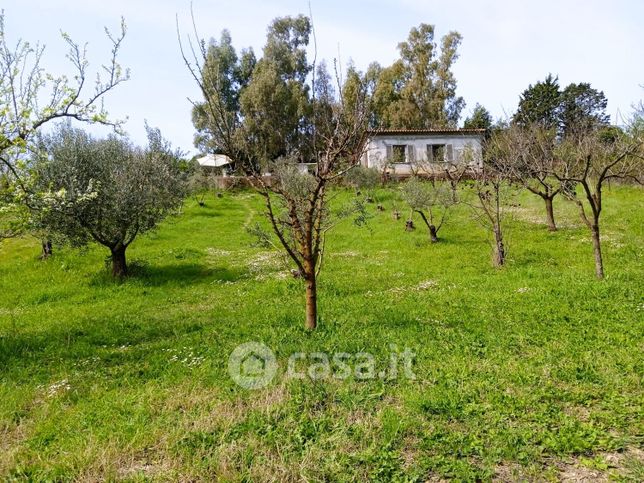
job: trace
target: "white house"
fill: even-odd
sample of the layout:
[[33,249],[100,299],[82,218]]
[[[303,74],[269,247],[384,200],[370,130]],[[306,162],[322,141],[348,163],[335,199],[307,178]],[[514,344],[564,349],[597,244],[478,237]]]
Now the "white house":
[[482,146],[485,130],[476,129],[384,129],[370,132],[362,162],[363,166],[376,168],[394,175],[406,176],[413,174],[425,174],[440,173],[451,167],[467,165],[471,170],[476,172],[482,170],[483,166],[482,154]]

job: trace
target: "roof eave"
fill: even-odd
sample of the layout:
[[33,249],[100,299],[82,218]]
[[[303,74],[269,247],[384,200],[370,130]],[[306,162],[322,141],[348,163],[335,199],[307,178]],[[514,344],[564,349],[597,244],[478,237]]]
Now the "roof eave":
[[381,135],[421,135],[442,134],[465,135],[484,135],[486,131],[485,129],[379,129],[377,130],[372,130],[368,131],[368,136]]

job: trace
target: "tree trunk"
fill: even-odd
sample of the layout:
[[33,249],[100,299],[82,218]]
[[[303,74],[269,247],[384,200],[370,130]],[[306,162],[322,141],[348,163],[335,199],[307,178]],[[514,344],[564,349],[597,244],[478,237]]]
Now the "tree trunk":
[[546,207],[547,222],[549,231],[553,232],[558,230],[554,218],[553,203],[553,197],[549,197],[545,196],[544,199]]
[[494,229],[495,244],[493,256],[493,265],[496,267],[502,267],[505,262],[505,249],[504,245],[503,238],[500,226],[496,226]]
[[52,244],[51,240],[42,240],[41,244],[42,246],[41,259],[45,259],[49,258],[52,254],[53,253]]
[[126,247],[120,246],[115,248],[111,249],[112,257],[112,276],[115,278],[122,278],[127,276],[126,251]]
[[429,225],[430,239],[432,243],[434,243],[438,242],[437,231],[436,226],[432,224]]
[[457,189],[458,191],[458,185],[456,181],[451,180],[450,182],[451,186],[451,194],[453,204],[458,202]]
[[306,277],[306,319],[305,328],[309,330],[315,329],[317,325],[317,296],[316,277],[314,272],[313,274]]
[[591,231],[592,237],[594,254],[595,262],[595,267],[596,275],[599,280],[604,280],[604,275],[603,262],[601,249],[599,224],[596,221],[591,227]]
[[[438,241],[437,233],[438,229],[430,220],[434,218],[428,219],[424,212],[421,210],[416,210],[417,213],[419,213],[423,221],[429,230],[430,240],[433,243],[439,242]],[[411,220],[407,222],[409,223],[411,221]],[[430,213],[431,215],[431,210]]]

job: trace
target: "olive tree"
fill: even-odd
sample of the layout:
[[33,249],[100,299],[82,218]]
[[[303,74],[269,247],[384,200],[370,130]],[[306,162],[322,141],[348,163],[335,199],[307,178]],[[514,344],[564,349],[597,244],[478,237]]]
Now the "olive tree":
[[110,249],[113,277],[127,276],[126,250],[136,237],[155,228],[160,221],[179,207],[186,193],[186,175],[178,155],[161,136],[158,130],[147,127],[149,144],[145,149],[134,146],[127,138],[112,135],[104,139],[96,139],[82,130],[61,124],[55,132],[42,141],[42,151],[48,154],[35,160],[32,170],[34,189],[29,196],[29,204],[35,207],[34,222],[36,226],[47,230],[73,246],[83,246],[93,241]]
[[354,189],[357,195],[361,194],[364,190],[368,201],[373,201],[376,197],[376,189],[380,184],[381,176],[379,170],[376,168],[370,168],[360,165],[358,165],[348,171],[344,177],[345,183]]
[[402,197],[413,212],[418,213],[429,231],[429,238],[432,243],[439,242],[438,233],[446,220],[449,210],[455,203],[453,200],[451,188],[447,186],[445,182],[437,180],[430,181],[424,181],[416,177],[412,177],[403,184],[402,189]]
[[215,174],[208,171],[195,162],[190,167],[190,172],[188,178],[188,192],[194,199],[200,207],[205,207],[206,196],[211,192],[216,192],[217,184]]

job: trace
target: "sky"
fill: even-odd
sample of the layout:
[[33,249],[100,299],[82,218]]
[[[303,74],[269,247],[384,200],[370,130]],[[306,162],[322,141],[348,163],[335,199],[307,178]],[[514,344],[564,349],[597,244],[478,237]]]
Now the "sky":
[[[478,101],[496,117],[506,117],[515,111],[521,92],[550,73],[559,77],[560,85],[587,81],[606,94],[611,121],[621,123],[632,111],[631,105],[644,97],[644,3],[640,0],[542,0],[538,2],[519,0],[311,0],[310,4],[317,40],[318,59],[325,58],[330,65],[336,58],[343,67],[351,60],[362,71],[374,60],[386,67],[398,57],[397,44],[406,39],[410,29],[422,23],[435,24],[437,42],[447,32],[457,30],[463,37],[459,58],[453,69],[458,85],[457,92],[467,103],[462,118],[466,117]],[[189,0],[0,0],[0,7],[4,10],[6,35],[10,44],[22,39],[47,45],[41,65],[53,74],[73,74],[73,69],[65,57],[66,47],[61,37],[62,30],[79,43],[86,43],[91,72],[96,72],[109,58],[110,45],[104,34],[104,26],[117,33],[122,15],[128,28],[119,62],[131,70],[131,79],[106,96],[105,104],[112,118],[129,118],[124,128],[138,144],[145,144],[144,120],[158,128],[174,146],[195,155],[190,99],[199,100],[199,90],[182,62],[177,37],[177,23],[184,36],[192,29]],[[236,50],[250,46],[259,54],[264,44],[267,26],[274,17],[309,13],[309,0],[192,0],[197,32],[202,38],[218,37],[223,29],[230,30]]]

